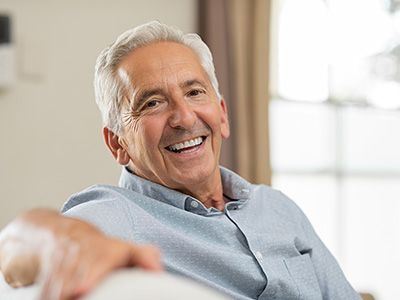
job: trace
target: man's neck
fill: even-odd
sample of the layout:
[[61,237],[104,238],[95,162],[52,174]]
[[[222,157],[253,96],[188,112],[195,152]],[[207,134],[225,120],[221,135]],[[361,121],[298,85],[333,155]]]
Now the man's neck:
[[[202,202],[205,207],[208,208],[213,207],[223,212],[225,206],[225,202],[223,194],[223,189],[221,175],[220,170],[217,166],[217,169],[213,176],[204,181],[195,183],[191,185],[186,185],[181,188],[175,188],[171,187],[166,184],[161,184],[169,188],[174,189],[180,192],[191,196]],[[127,170],[131,173],[143,178],[146,178],[140,175],[133,171],[131,167],[127,165]]]
[[[180,191],[191,196],[199,200],[207,208],[213,207],[223,212],[225,205],[225,201],[223,195],[223,189],[220,175],[215,181],[194,186],[189,186],[187,189]],[[219,171],[218,174],[219,176]]]

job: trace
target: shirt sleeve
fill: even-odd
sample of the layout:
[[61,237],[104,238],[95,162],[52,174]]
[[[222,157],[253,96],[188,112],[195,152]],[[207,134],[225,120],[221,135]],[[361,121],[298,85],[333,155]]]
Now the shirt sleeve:
[[105,234],[111,237],[118,238],[125,240],[133,240],[132,220],[127,203],[123,194],[117,188],[99,185],[96,185],[85,190],[70,197],[63,207],[61,213],[65,216],[83,220],[91,224],[100,230]]

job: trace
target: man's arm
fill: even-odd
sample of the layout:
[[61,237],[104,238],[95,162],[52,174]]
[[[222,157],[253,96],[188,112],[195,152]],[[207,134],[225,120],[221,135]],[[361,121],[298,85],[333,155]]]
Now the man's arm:
[[150,270],[159,271],[163,269],[159,258],[159,252],[153,247],[135,245],[119,240],[107,237],[90,224],[79,220],[62,216],[57,212],[44,209],[37,209],[26,212],[15,219],[0,232],[0,268],[7,282],[14,287],[29,285],[35,282],[41,285],[42,293],[41,299],[69,299],[78,297],[88,292],[107,274],[116,268],[136,266]]

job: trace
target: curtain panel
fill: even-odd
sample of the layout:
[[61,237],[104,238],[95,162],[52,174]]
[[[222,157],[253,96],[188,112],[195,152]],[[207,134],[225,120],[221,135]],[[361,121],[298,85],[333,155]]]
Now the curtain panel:
[[254,183],[264,183],[270,185],[271,181],[271,173],[269,143],[269,120],[268,116],[269,90],[269,52],[270,0],[199,0],[199,33],[213,53],[216,71],[220,84],[220,90],[228,106],[231,130],[231,137],[223,143],[221,155],[221,164],[233,170],[248,180]]

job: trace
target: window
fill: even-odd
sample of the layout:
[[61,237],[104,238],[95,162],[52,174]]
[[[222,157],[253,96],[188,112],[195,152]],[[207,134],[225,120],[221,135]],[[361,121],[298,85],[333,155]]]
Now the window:
[[400,113],[400,0],[280,0],[275,2],[273,32],[275,49],[271,61],[276,62],[271,75],[277,82],[271,82],[273,98],[270,102],[272,182],[273,187],[282,190],[306,212],[318,233],[337,258],[350,282],[360,291],[373,293],[378,300],[391,300],[400,294],[396,271],[400,266],[399,250],[400,246]]

